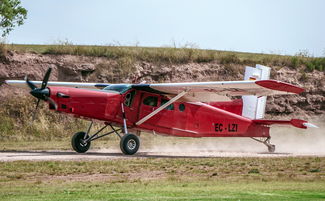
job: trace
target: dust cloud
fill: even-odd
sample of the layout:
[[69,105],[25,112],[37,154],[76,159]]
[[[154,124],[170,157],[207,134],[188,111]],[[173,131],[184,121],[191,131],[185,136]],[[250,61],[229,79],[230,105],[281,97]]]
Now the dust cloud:
[[[209,155],[218,152],[255,153],[263,153],[267,152],[267,147],[261,143],[259,143],[249,138],[183,138],[175,137],[151,136],[149,140],[148,137],[143,144],[143,150],[160,153],[164,153],[173,155],[173,153],[180,154],[186,154],[190,155],[193,153],[203,155]],[[299,129],[291,126],[275,127],[277,126],[271,128],[271,143],[276,145],[275,153],[280,153],[308,155],[325,155],[325,119],[323,120],[310,120],[310,122],[318,126],[318,128]]]
[[280,152],[298,153],[315,154],[325,154],[325,119],[320,120],[310,120],[310,122],[318,126],[320,128],[312,128],[302,129],[289,127],[283,128],[285,127],[276,127],[271,129],[272,142],[277,145],[277,151]]

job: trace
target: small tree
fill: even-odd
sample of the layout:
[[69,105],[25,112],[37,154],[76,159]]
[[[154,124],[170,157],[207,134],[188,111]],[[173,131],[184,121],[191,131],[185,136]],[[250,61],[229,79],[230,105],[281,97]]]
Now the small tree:
[[18,26],[22,25],[27,16],[27,10],[21,6],[20,5],[20,0],[0,0],[0,28],[2,32],[2,37],[6,36],[9,32],[13,30],[13,29],[17,24]]

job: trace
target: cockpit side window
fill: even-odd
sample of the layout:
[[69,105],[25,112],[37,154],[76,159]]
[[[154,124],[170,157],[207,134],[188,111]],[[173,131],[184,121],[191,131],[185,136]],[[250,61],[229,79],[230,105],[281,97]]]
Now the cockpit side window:
[[[174,104],[172,104],[168,106],[164,109],[169,110],[174,110]],[[161,99],[161,105],[167,104],[166,103],[170,100],[165,99]]]
[[153,96],[149,96],[147,97],[143,100],[143,104],[146,105],[156,107],[158,102],[158,97]]
[[125,99],[124,104],[129,107],[130,106],[132,105],[133,100],[136,93],[136,91],[134,90],[125,95]]

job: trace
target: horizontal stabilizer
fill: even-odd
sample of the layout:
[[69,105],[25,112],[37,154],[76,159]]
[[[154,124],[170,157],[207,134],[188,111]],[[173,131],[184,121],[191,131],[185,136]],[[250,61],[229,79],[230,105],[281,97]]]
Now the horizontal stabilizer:
[[317,126],[308,122],[304,120],[296,119],[292,119],[290,120],[253,120],[254,123],[266,125],[290,125],[294,126],[298,128],[304,128],[302,129],[311,128],[318,128]]

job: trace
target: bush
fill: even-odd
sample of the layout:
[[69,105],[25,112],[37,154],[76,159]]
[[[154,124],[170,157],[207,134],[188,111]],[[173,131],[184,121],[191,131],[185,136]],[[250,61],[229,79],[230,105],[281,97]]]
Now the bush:
[[296,68],[301,65],[301,62],[299,58],[295,56],[291,58],[291,66],[294,68]]
[[220,63],[223,64],[231,64],[229,63],[236,64],[240,64],[240,59],[234,54],[228,54],[224,56],[221,56],[220,59]]
[[309,170],[309,172],[314,173],[321,172],[320,169],[316,168],[317,169],[313,169]]
[[6,61],[7,51],[7,49],[6,44],[2,43],[0,43],[0,62]]
[[10,140],[29,140],[36,139],[41,140],[61,139],[62,137],[66,137],[78,130],[86,128],[85,122],[81,120],[77,119],[67,116],[56,113],[48,110],[48,105],[42,101],[36,115],[36,119],[32,122],[32,115],[35,110],[35,99],[31,97],[24,94],[19,96],[15,95],[11,95],[6,97],[1,98],[0,103],[0,136],[3,141]]
[[247,173],[252,174],[259,174],[260,173],[258,169],[255,168],[248,171],[250,172]]
[[305,64],[308,70],[311,71],[315,70],[324,71],[325,69],[325,58],[319,57],[321,58],[309,58],[306,62],[305,60]]
[[131,57],[122,57],[118,59],[117,60],[117,66],[120,73],[120,76],[125,76],[132,72],[135,68],[135,60]]

